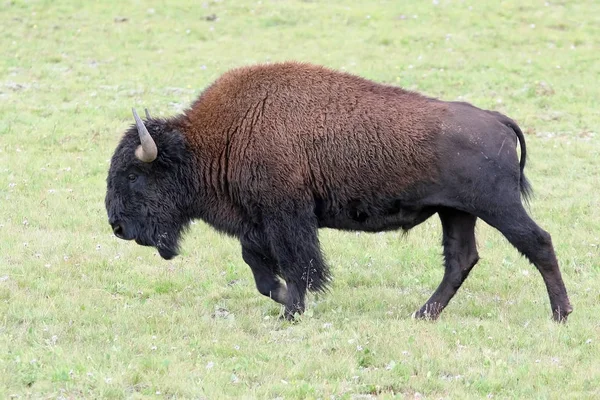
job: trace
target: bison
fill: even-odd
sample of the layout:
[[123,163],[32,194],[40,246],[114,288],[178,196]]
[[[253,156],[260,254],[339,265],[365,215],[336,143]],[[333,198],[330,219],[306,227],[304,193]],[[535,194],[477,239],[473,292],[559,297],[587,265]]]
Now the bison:
[[201,219],[218,231],[239,239],[243,260],[250,266],[258,292],[285,306],[284,317],[290,319],[304,311],[307,291],[324,292],[330,281],[330,271],[322,255],[318,238],[318,228],[373,232],[411,229],[437,213],[443,229],[444,276],[437,290],[415,314],[416,318],[437,319],[479,260],[474,231],[478,217],[499,231],[539,269],[547,288],[554,320],[563,322],[572,311],[549,234],[532,220],[523,206],[531,189],[523,173],[526,160],[526,147],[523,133],[514,121],[501,113],[480,109],[468,103],[444,101],[320,66],[295,61],[235,68],[208,86],[186,112],[168,119],[153,118],[147,113],[144,122],[133,109],[135,123],[125,132],[112,157],[108,173],[105,203],[110,224],[116,237],[156,248],[164,260],[177,256],[179,239],[192,220]]

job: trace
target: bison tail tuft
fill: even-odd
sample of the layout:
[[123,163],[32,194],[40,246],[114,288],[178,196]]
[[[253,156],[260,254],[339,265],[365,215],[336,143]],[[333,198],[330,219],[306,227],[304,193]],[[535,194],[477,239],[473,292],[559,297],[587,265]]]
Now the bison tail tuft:
[[533,196],[533,189],[529,181],[525,176],[522,169],[521,168],[520,187],[520,191],[522,196],[526,203],[529,203],[530,198]]
[[529,181],[524,174],[524,170],[526,162],[526,145],[524,135],[519,126],[511,119],[507,117],[502,122],[514,131],[518,139],[520,146],[521,150],[520,163],[520,191],[523,199],[527,204],[533,195],[533,190],[531,185]]

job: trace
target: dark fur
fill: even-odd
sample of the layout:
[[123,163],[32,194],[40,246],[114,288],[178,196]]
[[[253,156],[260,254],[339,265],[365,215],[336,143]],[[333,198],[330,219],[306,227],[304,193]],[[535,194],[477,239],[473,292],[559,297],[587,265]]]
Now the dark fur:
[[[109,219],[121,237],[156,247],[165,259],[175,256],[181,233],[192,219],[200,218],[218,230],[240,239],[243,259],[252,269],[259,292],[285,305],[287,318],[303,311],[306,291],[325,291],[330,275],[320,250],[317,232],[320,227],[373,232],[400,229],[407,231],[437,213],[442,221],[445,275],[438,289],[416,315],[423,318],[436,318],[455,293],[478,260],[473,227],[478,217],[500,230],[514,246],[533,262],[546,281],[555,320],[563,320],[572,311],[548,234],[531,221],[522,205],[522,197],[531,191],[524,175],[526,152],[524,136],[515,122],[500,113],[482,110],[464,102],[446,102],[317,66],[295,62],[242,68],[228,72],[211,85],[183,115],[167,120],[151,119],[145,122],[158,147],[158,159],[149,164],[138,161],[133,155],[139,140],[135,125],[126,132],[111,161],[106,202]],[[517,141],[522,149],[520,162],[516,151]],[[132,183],[127,179],[131,173],[139,177]]]

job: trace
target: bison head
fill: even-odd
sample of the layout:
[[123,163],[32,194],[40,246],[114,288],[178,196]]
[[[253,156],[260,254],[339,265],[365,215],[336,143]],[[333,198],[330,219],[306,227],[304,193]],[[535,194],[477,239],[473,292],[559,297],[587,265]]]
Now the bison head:
[[194,178],[194,159],[176,122],[153,119],[146,112],[147,122],[143,122],[134,109],[135,124],[127,131],[113,154],[107,180],[107,191],[105,201],[109,222],[116,236],[125,240],[134,240],[140,245],[156,247],[162,258],[171,259],[178,253],[178,242],[184,229],[189,225],[196,184]]

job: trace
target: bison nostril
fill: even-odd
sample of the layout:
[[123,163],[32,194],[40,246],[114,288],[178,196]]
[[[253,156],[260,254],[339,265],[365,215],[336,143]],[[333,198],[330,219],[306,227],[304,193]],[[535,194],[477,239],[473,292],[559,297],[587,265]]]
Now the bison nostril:
[[120,238],[123,238],[123,227],[118,223],[117,223],[113,225],[113,231],[116,236]]

